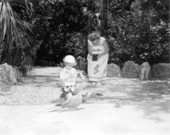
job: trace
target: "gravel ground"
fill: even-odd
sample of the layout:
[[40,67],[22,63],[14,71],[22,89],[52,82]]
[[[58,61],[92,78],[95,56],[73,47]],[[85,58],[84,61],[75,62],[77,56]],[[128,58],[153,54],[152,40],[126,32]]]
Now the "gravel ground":
[[59,96],[61,92],[60,89],[60,87],[58,85],[58,81],[60,68],[46,68],[40,69],[42,68],[37,68],[30,72],[27,77],[23,78],[23,83],[16,85],[11,86],[10,90],[7,92],[3,92],[0,96],[0,105],[41,105],[53,103]]
[[1,106],[6,105],[11,105],[15,106],[22,105],[44,105],[53,103],[57,103],[58,100],[61,93],[61,88],[59,84],[59,75],[61,68],[59,67],[50,67],[46,68],[36,68],[28,74],[28,76],[23,78],[23,83],[11,86],[9,91],[5,92],[0,92],[0,104]]
[[5,93],[3,97],[2,95],[0,98],[0,105],[38,105],[49,104],[53,102],[57,99],[60,94],[60,90],[59,88],[49,87],[39,87],[28,85],[30,86],[12,86],[10,92]]
[[[161,80],[151,81],[140,81],[137,79],[114,78],[113,78],[105,78],[107,79],[103,82],[103,86],[99,87],[87,87],[86,91],[93,92],[101,93],[105,96],[97,97],[95,96],[97,95],[92,95],[92,98],[89,98],[88,102],[103,103],[116,103],[118,102],[124,104],[130,104],[134,103],[141,104],[148,102],[153,102],[154,103],[155,101],[160,102],[170,99],[170,80],[160,81]],[[57,103],[58,98],[61,93],[59,83],[58,85],[59,77],[59,73],[61,69],[62,68],[56,67],[50,68],[36,68],[31,72],[29,73],[27,77],[23,78],[23,83],[17,85],[11,86],[10,91],[6,92],[0,93],[0,104],[1,106],[10,105],[16,106],[21,105],[44,105],[53,103]]]

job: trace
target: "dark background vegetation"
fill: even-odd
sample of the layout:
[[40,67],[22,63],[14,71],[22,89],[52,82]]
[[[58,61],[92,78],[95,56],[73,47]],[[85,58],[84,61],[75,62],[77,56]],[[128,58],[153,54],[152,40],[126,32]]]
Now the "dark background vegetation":
[[[87,34],[96,29],[104,30],[103,36],[107,39],[110,48],[109,59],[109,63],[113,63],[118,64],[121,68],[125,62],[131,60],[138,64],[140,64],[145,61],[149,61],[151,65],[158,63],[170,63],[170,52],[169,35],[170,31],[168,28],[168,24],[170,24],[169,13],[170,15],[169,6],[169,0],[107,0],[107,10],[101,10],[101,0],[25,0],[0,0],[0,62],[1,64],[6,62],[14,66],[20,67],[21,69],[28,65],[45,66],[55,66],[60,63],[65,55],[70,54],[74,55],[76,57],[81,56],[86,58],[87,52]],[[108,26],[102,27],[98,27],[95,14],[99,12],[101,13],[100,19],[102,20],[104,16],[106,21]],[[107,18],[105,16],[107,12]]]

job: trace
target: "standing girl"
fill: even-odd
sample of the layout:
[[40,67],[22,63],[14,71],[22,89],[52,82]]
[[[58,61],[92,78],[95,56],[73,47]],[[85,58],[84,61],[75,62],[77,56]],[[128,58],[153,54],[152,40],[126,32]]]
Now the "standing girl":
[[107,70],[107,66],[109,54],[109,48],[105,38],[100,36],[100,33],[97,31],[96,31],[89,34],[88,39],[88,54],[87,58],[88,64],[88,74],[89,80],[92,84],[96,85],[101,84],[100,82],[102,81],[103,77],[107,76],[106,75]]

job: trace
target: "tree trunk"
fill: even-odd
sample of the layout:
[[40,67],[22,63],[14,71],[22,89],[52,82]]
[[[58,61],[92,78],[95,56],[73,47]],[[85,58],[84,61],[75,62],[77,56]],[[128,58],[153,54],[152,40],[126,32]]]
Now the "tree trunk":
[[103,0],[99,1],[101,2],[101,34],[104,36],[106,36],[107,32],[107,6],[108,0]]

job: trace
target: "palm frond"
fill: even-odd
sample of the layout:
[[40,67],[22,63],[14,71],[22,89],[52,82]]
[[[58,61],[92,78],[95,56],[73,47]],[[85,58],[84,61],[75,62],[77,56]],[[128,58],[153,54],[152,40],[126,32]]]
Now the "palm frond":
[[6,42],[8,45],[12,45],[14,40],[14,42],[15,42],[17,46],[23,45],[23,40],[22,42],[23,34],[21,33],[28,31],[26,30],[31,31],[31,29],[32,25],[31,25],[25,21],[22,21],[16,18],[15,15],[15,11],[14,13],[11,7],[8,2],[0,2],[0,22],[1,26],[0,24],[2,31],[1,29],[0,36],[0,41],[4,41],[6,38]]
[[[7,61],[11,61],[14,63],[15,60],[18,60],[18,57],[23,57],[23,54],[24,52],[24,54],[26,53],[31,56],[35,56],[32,53],[32,47],[30,43],[31,43],[31,37],[29,37],[28,32],[31,33],[31,31],[32,25],[25,21],[20,20],[17,15],[13,10],[9,2],[7,1],[2,0],[1,2],[0,0],[0,43],[4,43],[3,48],[6,54],[10,60]],[[23,53],[19,53],[21,50]],[[29,54],[28,52],[29,50],[30,52]],[[22,63],[22,62],[23,61],[19,62]],[[26,52],[23,51],[28,51]],[[20,60],[22,60],[21,58]]]

